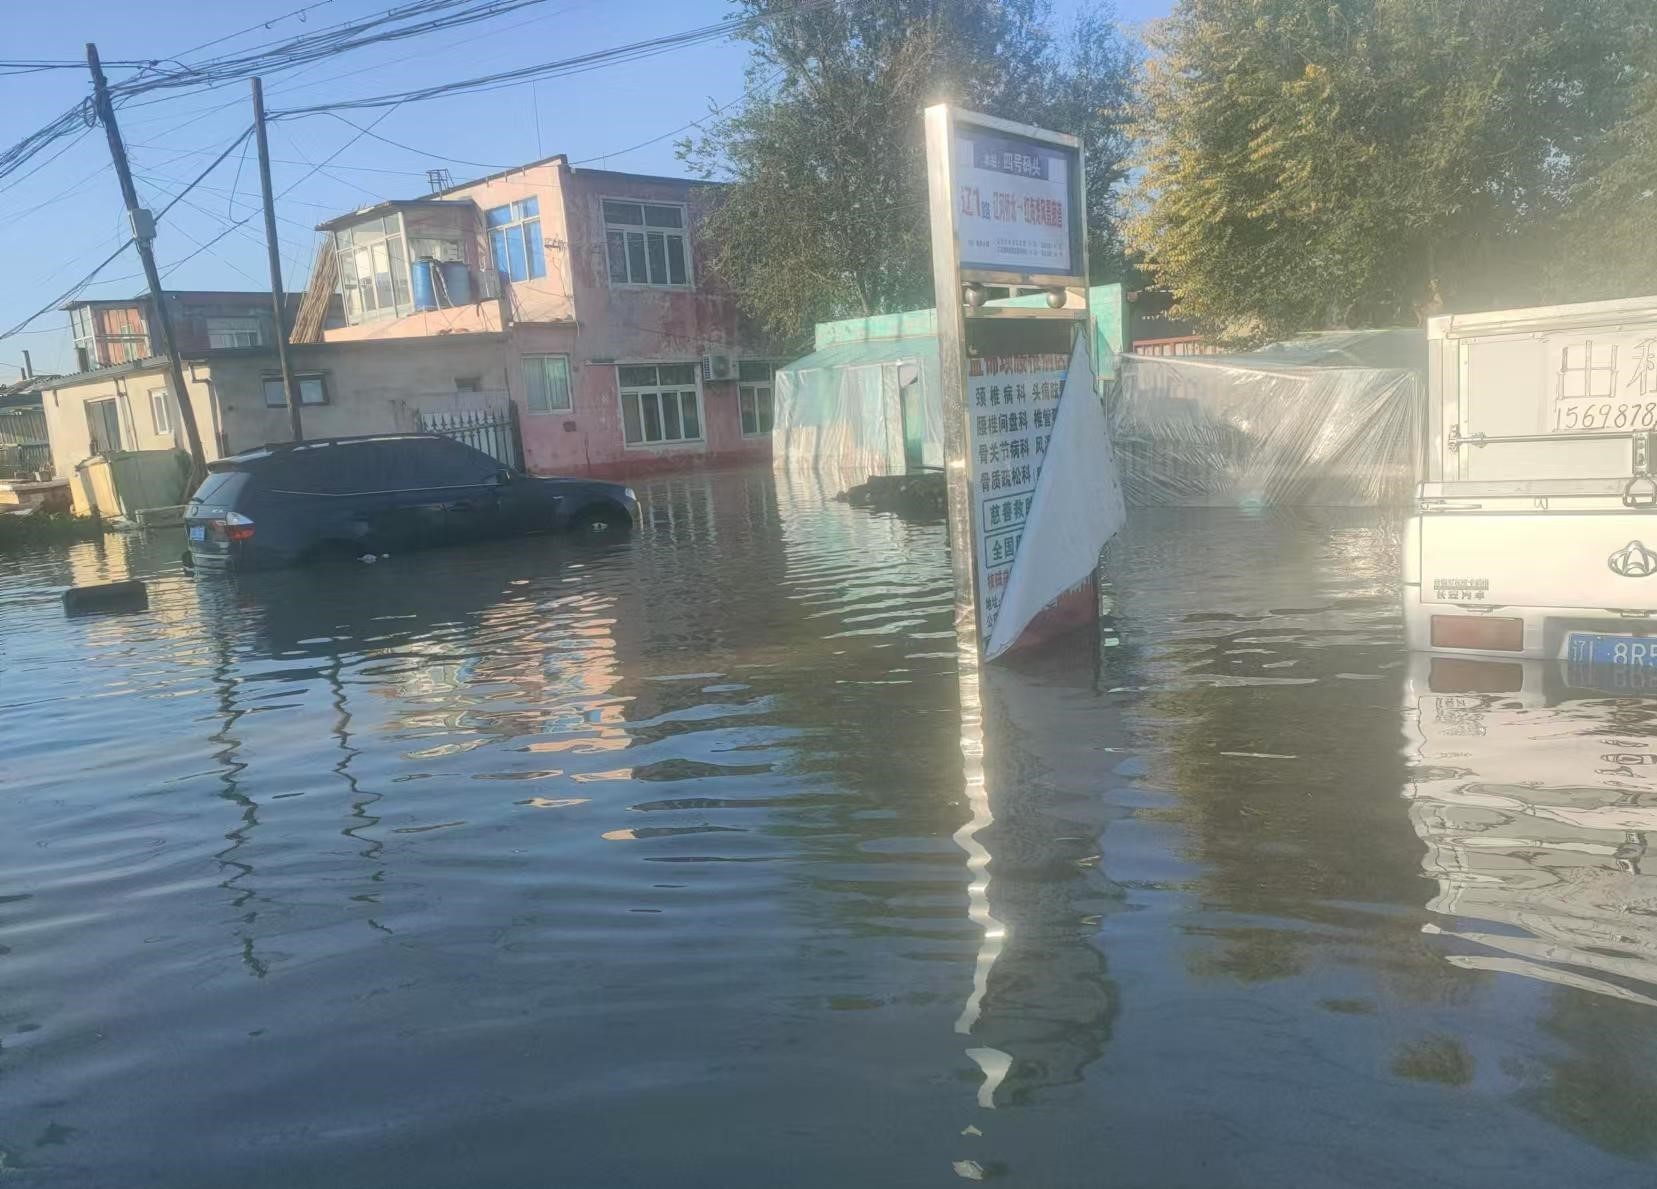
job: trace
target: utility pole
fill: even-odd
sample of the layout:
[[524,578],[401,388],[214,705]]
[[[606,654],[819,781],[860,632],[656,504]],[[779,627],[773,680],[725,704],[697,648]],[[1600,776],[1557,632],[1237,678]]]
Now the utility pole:
[[289,413],[292,440],[303,441],[300,394],[293,375],[288,354],[288,330],[273,193],[261,79],[255,76],[251,81],[255,133],[258,153],[269,270],[272,292],[277,355]]
[[126,216],[133,227],[133,242],[138,244],[138,257],[144,264],[144,280],[149,286],[149,303],[156,314],[156,327],[161,333],[161,349],[166,352],[172,380],[172,401],[179,406],[179,421],[184,422],[184,435],[191,448],[191,491],[207,476],[207,455],[202,454],[202,437],[196,426],[196,408],[191,403],[191,391],[184,386],[184,362],[179,356],[179,345],[172,335],[172,313],[167,308],[167,296],[161,288],[161,273],[156,273],[156,254],[150,245],[156,237],[156,217],[138,203],[138,191],[133,186],[133,173],[126,163],[126,147],[121,140],[121,131],[114,122],[114,104],[109,102],[109,85],[98,62],[98,47],[89,41],[86,45],[86,65],[93,73],[93,102],[109,138],[109,159],[114,162],[114,173],[121,183],[121,196],[126,202]]
[[97,116],[105,127],[113,161],[146,279],[155,319],[165,354],[169,357],[171,385],[191,456],[191,490],[206,476],[205,456],[192,402],[184,378],[182,363],[174,337],[170,314],[154,258],[152,244],[155,233],[154,218],[150,211],[140,206],[96,47],[90,41],[86,46],[87,60],[94,86],[94,99]]
[[33,378],[34,375],[31,356],[29,350],[23,350],[22,354],[23,360],[23,369],[25,378]]

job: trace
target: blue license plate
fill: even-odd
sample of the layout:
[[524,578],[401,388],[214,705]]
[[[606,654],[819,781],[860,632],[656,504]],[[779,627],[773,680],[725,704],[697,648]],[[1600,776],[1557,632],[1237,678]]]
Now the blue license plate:
[[1657,671],[1657,637],[1641,637],[1592,633],[1571,633],[1568,638],[1566,661],[1573,665],[1603,666],[1609,668],[1649,670]]
[[189,539],[193,542],[205,542],[206,538],[206,526],[202,525],[194,525],[189,527]]

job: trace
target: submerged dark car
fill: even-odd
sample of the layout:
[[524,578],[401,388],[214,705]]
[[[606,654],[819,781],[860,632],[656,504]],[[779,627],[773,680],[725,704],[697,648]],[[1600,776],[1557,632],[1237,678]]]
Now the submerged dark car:
[[530,477],[463,443],[435,434],[390,434],[271,445],[213,462],[185,510],[191,564],[243,571],[554,531],[570,531],[593,537],[624,536],[635,524],[639,507],[633,490],[605,481]]

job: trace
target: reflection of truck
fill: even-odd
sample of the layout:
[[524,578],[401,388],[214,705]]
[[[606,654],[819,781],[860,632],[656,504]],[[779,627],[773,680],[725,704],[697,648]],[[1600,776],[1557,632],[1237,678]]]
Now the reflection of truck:
[[1426,907],[1436,918],[1423,929],[1442,938],[1446,960],[1462,968],[1515,974],[1657,1006],[1657,856],[1647,852],[1657,832],[1657,701],[1613,699],[1575,688],[1570,667],[1555,661],[1495,661],[1419,655],[1411,658],[1403,710],[1412,770],[1405,790],[1412,822],[1424,846],[1423,869],[1438,885]]
[[1657,297],[1435,318],[1428,327],[1429,408],[1424,478],[1406,537],[1404,566],[1406,634],[1411,648],[1567,660],[1657,679]]

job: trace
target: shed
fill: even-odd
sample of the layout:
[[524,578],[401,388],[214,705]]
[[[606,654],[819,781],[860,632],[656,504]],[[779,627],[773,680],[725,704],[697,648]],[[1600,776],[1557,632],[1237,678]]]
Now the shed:
[[[776,370],[773,458],[778,465],[836,469],[870,475],[897,474],[944,465],[939,358],[935,310],[927,309],[817,324],[814,352]],[[1123,289],[1114,283],[1089,290],[1095,372],[1104,379],[1113,375],[1114,359],[1123,346]],[[1046,302],[1045,292],[991,302],[997,305],[1036,305]]]

